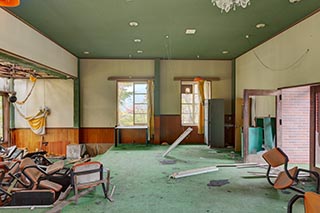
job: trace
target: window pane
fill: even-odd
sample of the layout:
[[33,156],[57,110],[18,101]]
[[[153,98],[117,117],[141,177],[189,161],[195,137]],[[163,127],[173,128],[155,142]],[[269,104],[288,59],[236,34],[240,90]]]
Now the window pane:
[[196,93],[194,96],[194,103],[197,104],[199,103],[199,97]]
[[136,104],[135,107],[135,113],[147,113],[147,108],[148,110],[147,104]]
[[192,98],[193,100],[193,95],[191,94],[181,94],[181,102],[184,103],[192,103],[193,102]]
[[145,82],[118,82],[117,90],[118,96],[118,124],[124,126],[143,125],[147,123],[147,115],[148,107],[147,92],[148,84]]
[[147,84],[140,84],[142,83],[138,84],[136,82],[135,87],[135,93],[147,93]]
[[182,114],[182,123],[185,124],[193,124],[193,118],[192,114]]
[[120,82],[119,81],[118,86],[119,91],[123,91],[132,93],[133,91],[133,83],[131,82]]
[[146,124],[147,122],[147,114],[135,114],[135,124]]
[[195,113],[194,116],[193,124],[194,122],[194,124],[198,124],[199,122],[199,113]]
[[132,126],[133,124],[133,114],[131,113],[132,114],[126,113],[120,113],[120,117],[119,122],[120,126]]
[[182,109],[182,114],[185,114],[192,113],[192,105],[188,105],[184,104],[183,106],[182,104],[182,108],[181,111]]
[[194,113],[198,114],[199,112],[199,104],[195,104],[197,105],[194,105]]
[[147,103],[147,95],[135,95],[135,103]]

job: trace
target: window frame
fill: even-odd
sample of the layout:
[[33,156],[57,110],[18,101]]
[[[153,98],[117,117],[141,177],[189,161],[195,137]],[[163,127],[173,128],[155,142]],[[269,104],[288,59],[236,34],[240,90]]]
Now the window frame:
[[[197,82],[190,80],[181,80],[180,83],[180,114],[181,118],[180,120],[181,126],[196,126],[198,125],[198,121],[199,120],[195,121],[196,105],[199,104],[199,100],[195,100],[195,98],[200,98],[195,96],[198,95],[198,91],[195,86],[196,84],[197,86]],[[192,85],[192,90],[191,95],[192,93],[192,98],[193,102],[191,103],[192,107],[192,115],[194,122],[195,123],[184,123],[183,120],[183,114],[187,114],[185,113],[183,113],[183,105],[191,105],[183,103],[182,98],[182,94],[186,94],[184,93],[183,93],[182,89],[184,85]],[[208,91],[208,98],[211,98],[211,81],[204,81],[207,82],[208,86],[209,86]],[[195,92],[196,90],[196,94]]]
[[2,126],[3,136],[3,140],[0,140],[0,144],[4,144],[6,143],[10,145],[10,133],[9,135],[10,129],[10,104],[8,100],[8,98],[9,96],[7,92],[0,91],[0,95],[2,98]]
[[[119,105],[120,107],[119,100],[119,83],[132,83],[133,85],[133,89],[132,94],[133,100],[132,104],[133,116],[132,121],[133,125],[125,125],[128,126],[146,126],[148,123],[148,113],[149,101],[147,97],[147,103],[137,103],[135,99],[135,96],[138,95],[146,95],[148,98],[148,81],[146,80],[117,80],[116,84],[117,84],[116,90],[117,96],[116,101],[117,99],[117,125],[123,126],[121,125],[120,124],[120,114]],[[135,93],[135,85],[137,85],[138,84],[144,84],[147,86],[147,90],[146,93]],[[147,123],[136,123],[135,121],[136,115],[143,115],[146,114],[147,117],[146,122]],[[138,105],[147,105],[147,112],[145,113],[141,113],[136,112],[136,107],[134,107]]]

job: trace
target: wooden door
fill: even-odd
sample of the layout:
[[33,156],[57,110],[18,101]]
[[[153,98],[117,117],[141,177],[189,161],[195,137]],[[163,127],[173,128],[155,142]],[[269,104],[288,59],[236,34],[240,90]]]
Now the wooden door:
[[320,115],[319,111],[320,107],[319,103],[320,97],[320,86],[312,86],[310,89],[310,169],[319,173],[320,173],[320,136],[319,138],[320,126]]

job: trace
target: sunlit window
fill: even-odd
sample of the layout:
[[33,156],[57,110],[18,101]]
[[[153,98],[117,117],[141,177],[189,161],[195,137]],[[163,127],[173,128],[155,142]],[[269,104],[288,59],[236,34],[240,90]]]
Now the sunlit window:
[[147,125],[148,98],[147,95],[148,90],[148,86],[147,82],[142,81],[140,82],[117,82],[118,94],[117,101],[118,99],[118,124],[121,126]]
[[[195,126],[198,124],[199,116],[199,95],[198,86],[197,82],[191,81],[181,81],[181,121],[182,125],[187,126]],[[211,85],[209,81],[206,81],[204,85],[205,95],[206,98],[210,98]]]

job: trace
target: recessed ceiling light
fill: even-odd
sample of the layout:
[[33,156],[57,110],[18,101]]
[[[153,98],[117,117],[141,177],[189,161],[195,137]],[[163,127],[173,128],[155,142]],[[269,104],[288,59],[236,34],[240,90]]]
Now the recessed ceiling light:
[[290,3],[296,3],[302,1],[300,0],[289,0]]
[[200,57],[198,54],[197,56],[198,60]]
[[138,55],[139,54],[142,54],[144,52],[141,50],[137,50]]
[[135,39],[134,40],[135,43],[140,43],[142,40],[138,38],[137,38]]
[[185,34],[190,35],[192,35],[196,33],[196,29],[186,29]]
[[259,29],[263,28],[267,25],[263,23],[258,23],[257,25],[256,23],[256,28]]
[[224,50],[223,52],[222,50],[222,54],[228,54],[230,52],[228,50]]
[[169,37],[169,35],[165,35],[165,38],[168,39]]
[[85,51],[82,53],[87,55],[91,53],[88,51]]
[[134,21],[130,21],[132,22],[129,22],[129,26],[133,27],[137,27],[139,25],[138,22]]

